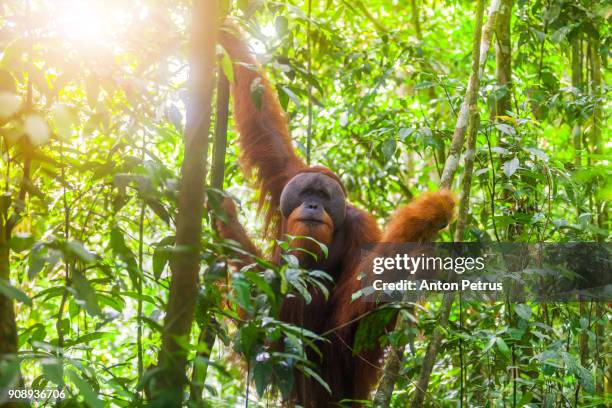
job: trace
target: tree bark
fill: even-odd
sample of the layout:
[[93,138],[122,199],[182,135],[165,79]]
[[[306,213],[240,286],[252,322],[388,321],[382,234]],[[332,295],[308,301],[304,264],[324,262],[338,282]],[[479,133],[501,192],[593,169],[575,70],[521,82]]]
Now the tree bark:
[[393,347],[389,350],[389,354],[386,359],[383,371],[383,375],[380,381],[373,399],[373,408],[384,408],[390,405],[392,395],[403,361],[403,347]]
[[[583,89],[583,67],[582,44],[581,37],[578,35],[571,40],[571,78],[572,86],[580,93]],[[574,152],[574,163],[577,167],[581,165],[582,160],[581,149],[582,151],[581,138],[581,122],[579,116],[576,115],[574,126],[572,131]]]
[[[579,33],[571,41],[571,77],[572,85],[580,95],[584,91],[583,72],[582,40]],[[577,169],[581,166],[582,162],[582,122],[579,114],[576,114],[574,126],[572,131],[574,152],[574,163]],[[588,356],[588,335],[586,331],[582,331],[579,336],[579,349],[581,365],[586,368]],[[588,319],[588,315],[587,304],[581,299],[579,299],[579,315]],[[577,206],[577,218],[581,213],[580,206]],[[578,398],[578,393],[575,397]]]
[[[484,9],[484,0],[478,0],[476,8],[475,29],[473,40],[472,63],[472,71],[451,144],[451,151],[445,163],[441,184],[441,188],[450,188],[458,166],[459,158],[464,142],[466,130],[471,121],[470,133],[471,143],[475,146],[476,137],[478,128],[474,121],[478,121],[477,99],[479,87],[479,79],[482,74],[490,43],[491,36],[500,4],[499,0],[493,0],[490,6],[486,25],[483,30],[482,21]],[[430,377],[442,339],[443,330],[447,325],[454,298],[454,293],[446,293],[443,297],[442,303],[439,313],[437,325],[434,330],[424,358],[421,373],[416,386],[415,394],[411,403],[411,407],[422,407],[429,383]],[[464,203],[463,217],[467,217],[467,207],[471,182],[471,172],[464,175],[462,199]],[[457,224],[462,227],[456,232],[455,240],[461,240],[466,221],[459,219]],[[473,168],[474,155],[466,154],[466,171]]]
[[[6,284],[10,284],[10,243],[13,229],[20,222],[27,196],[27,187],[30,182],[31,159],[27,156],[24,160],[23,172],[20,189],[16,199],[13,203],[13,210],[10,215],[11,200],[4,197],[0,209],[0,279]],[[0,293],[0,363],[11,363],[16,361],[17,365],[13,380],[9,386],[23,388],[23,379],[18,358],[18,335],[13,300]],[[29,70],[24,112],[31,111],[33,104],[33,85],[32,74]],[[27,406],[26,403],[9,402],[1,405],[1,408],[14,408]]]
[[[603,142],[601,137],[602,117],[602,111],[600,99],[602,95],[602,89],[601,58],[599,51],[599,41],[595,40],[591,40],[590,72],[591,72],[592,87],[591,92],[596,101],[593,110],[593,124],[590,137],[592,146],[596,155],[596,160],[600,160],[600,155],[602,155],[604,150]],[[604,384],[607,379],[606,393],[612,396],[612,351],[609,341],[605,341],[605,335],[604,324],[598,323],[595,328],[596,340],[596,393],[599,395],[604,395]],[[608,222],[608,205],[606,201],[596,200],[597,214],[597,223],[599,228],[605,229]],[[600,302],[596,302],[596,314],[600,319],[605,313],[605,306]],[[603,342],[606,346],[606,350],[601,351],[599,345]],[[603,242],[603,237],[599,236],[598,240]]]
[[506,88],[506,93],[496,100],[495,116],[506,115],[511,109],[511,95],[512,55],[511,32],[511,18],[512,14],[513,0],[501,0],[499,11],[496,23],[496,77],[497,85]]
[[217,88],[217,96],[215,130],[215,135],[213,147],[213,159],[211,173],[211,187],[222,190],[223,186],[225,163],[225,158],[227,142],[230,85],[226,76],[220,70],[219,74]]
[[468,130],[468,135],[467,148],[464,161],[464,168],[461,192],[460,190],[458,213],[455,234],[455,241],[459,242],[464,240],[464,233],[466,228],[469,209],[469,200],[471,188],[475,156],[476,141],[480,122],[480,116],[477,103],[470,106],[470,114]]
[[[0,364],[5,365],[12,364],[17,358],[18,345],[17,330],[13,303],[12,299],[0,294]],[[10,233],[0,215],[0,279],[3,284],[8,284],[10,276],[9,247],[9,241]],[[20,371],[17,370],[13,379],[10,383],[9,387],[17,389],[21,381]],[[11,402],[0,404],[1,408],[15,408],[23,405]],[[6,390],[0,388],[3,398],[7,395]]]
[[200,242],[204,204],[204,188],[212,96],[214,85],[215,48],[218,23],[218,0],[197,0],[193,2],[191,30],[189,94],[190,98],[187,108],[187,123],[184,142],[184,157],[181,172],[181,183],[179,189],[177,207],[176,243],[171,262],[171,282],[158,365],[161,375],[157,377],[154,395],[163,396],[167,406],[170,399],[172,406],[180,406],[182,401],[182,392],[187,380],[185,369],[187,352],[181,345],[179,340],[188,341],[194,315],[195,306],[199,290]]
[[601,101],[598,100],[601,98],[602,77],[601,70],[601,58],[599,54],[599,42],[591,39],[591,53],[590,62],[592,90],[592,94],[596,101],[593,110],[593,126],[591,132],[591,141],[595,154],[603,154],[603,146],[601,137],[602,113]]
[[[466,132],[470,123],[470,145],[474,150],[478,128],[478,114],[477,101],[479,86],[479,80],[482,73],[481,65],[486,60],[496,16],[498,12],[500,4],[499,0],[493,0],[489,10],[487,23],[483,29],[482,21],[484,12],[484,0],[478,0],[476,7],[475,28],[472,53],[472,71],[458,118],[452,140],[450,152],[446,160],[440,185],[444,189],[450,189],[455,174],[457,170]],[[442,339],[443,328],[447,325],[455,294],[448,293],[443,296],[442,304],[439,312],[438,323],[432,334],[423,362],[421,373],[416,385],[416,390],[411,405],[413,407],[422,407],[427,390],[430,377]],[[377,398],[379,393],[391,395],[401,364],[386,363],[386,368],[377,391]],[[472,171],[474,157],[473,152],[468,151],[466,158],[466,172],[463,184],[464,219],[458,222],[462,230],[465,228]],[[394,330],[404,330],[407,322],[400,318]],[[393,359],[403,351],[392,348],[389,354]],[[461,230],[461,235],[456,234],[455,240],[461,240],[463,234]]]
[[[23,388],[23,379],[21,375],[20,362],[18,358],[18,335],[13,300],[0,293],[0,364],[17,364],[12,380],[7,386],[14,388]],[[13,229],[20,221],[21,213],[27,195],[25,186],[29,183],[30,175],[30,162],[29,157],[24,163],[23,176],[19,193],[17,197],[17,201],[14,205],[13,212],[9,218],[9,200],[4,199],[0,215],[0,280],[4,284],[10,284],[10,241]],[[0,405],[1,408],[14,408],[27,406],[27,403],[8,402]],[[28,96],[26,101],[27,107],[31,106],[31,81],[28,87]],[[0,389],[3,397],[7,395],[4,390]]]
[[[472,55],[472,73],[470,77],[466,92],[457,120],[456,126],[453,134],[450,151],[445,164],[440,183],[441,188],[450,188],[455,174],[457,170],[462,149],[464,144],[466,131],[468,126],[469,112],[469,106],[474,104],[478,97],[479,78],[482,74],[483,67],[487,56],[495,20],[500,4],[500,0],[493,0],[489,10],[488,21],[483,31],[482,26],[482,17],[476,23],[476,29],[474,35],[474,39],[475,43]],[[477,2],[477,11],[481,2]],[[476,42],[476,36],[478,36],[478,40]]]
[[[13,303],[11,299],[1,294],[0,295],[0,358],[4,358],[17,352],[17,336]],[[8,284],[10,276],[9,249],[9,245],[3,223],[0,239],[0,279],[3,283]]]
[[[215,132],[211,173],[211,186],[216,189],[221,190],[223,186],[227,137],[230,86],[227,78],[221,70],[219,70],[217,88]],[[198,352],[194,364],[190,389],[190,400],[197,405],[201,402],[204,385],[207,375],[207,371],[209,366],[208,362],[217,337],[211,329],[211,325],[215,323],[215,318],[211,315],[203,316],[203,320],[208,321],[208,324],[201,324],[198,340]],[[208,315],[208,310],[202,312]]]

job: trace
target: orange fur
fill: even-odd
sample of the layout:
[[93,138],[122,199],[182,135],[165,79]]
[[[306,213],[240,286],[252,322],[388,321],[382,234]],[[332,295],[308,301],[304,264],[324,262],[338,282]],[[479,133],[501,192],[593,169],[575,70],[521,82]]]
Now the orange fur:
[[[427,193],[398,210],[389,223],[380,241],[381,245],[388,243],[423,243],[431,240],[440,229],[448,225],[454,216],[455,198],[450,192],[444,190],[434,193]],[[372,302],[356,301],[351,300],[352,294],[358,291],[362,283],[356,279],[348,279],[339,283],[334,294],[334,302],[338,304],[338,310],[334,316],[335,324],[339,326],[343,323],[354,319],[366,313],[376,305]],[[382,249],[375,248],[371,253],[382,253]],[[356,269],[356,273],[360,273],[363,268],[359,265]],[[367,264],[367,260],[362,261]]]
[[385,231],[382,242],[396,243],[407,242],[424,242],[429,241],[437,234],[439,230],[447,226],[453,217],[455,205],[455,198],[448,190],[443,190],[435,193],[427,193],[397,211]]
[[[266,212],[266,224],[273,222],[276,215],[283,187],[301,170],[306,168],[304,162],[295,154],[284,114],[273,89],[250,52],[246,44],[227,31],[222,31],[219,37],[223,46],[235,62],[233,67],[235,80],[232,85],[234,106],[234,115],[240,136],[239,141],[242,153],[241,163],[247,174],[255,171],[260,192],[260,205]],[[260,109],[255,105],[251,93],[251,88],[255,80],[259,80],[263,90]],[[266,207],[266,200],[270,201]]]
[[238,219],[236,208],[233,200],[225,196],[221,204],[221,207],[225,220],[219,218],[215,219],[215,226],[220,236],[227,240],[237,241],[245,252],[240,254],[239,258],[231,260],[232,265],[239,269],[255,262],[255,257],[261,257],[261,253],[249,238],[244,228]]
[[[334,278],[329,301],[319,291],[311,290],[312,300],[306,305],[302,298],[294,296],[285,298],[281,312],[280,319],[318,333],[332,332],[323,343],[317,345],[321,350],[322,358],[312,352],[307,355],[315,363],[319,374],[329,385],[332,391],[331,395],[313,379],[296,372],[295,387],[291,403],[314,408],[333,406],[342,399],[366,399],[379,376],[378,367],[384,353],[380,347],[362,352],[359,356],[353,355],[352,349],[360,317],[377,306],[374,302],[352,301],[352,295],[362,287],[358,278],[362,270],[361,251],[365,244],[384,242],[425,242],[431,240],[440,228],[444,227],[452,219],[455,203],[453,196],[447,191],[427,194],[397,211],[383,235],[373,216],[347,203],[345,222],[335,228],[322,224],[307,225],[296,220],[294,214],[278,223],[275,238],[282,239],[285,234],[309,236],[328,245],[329,257],[306,262],[309,268],[323,270]],[[260,208],[264,208],[266,215],[266,227],[278,220],[280,196],[285,185],[297,174],[303,172],[320,172],[340,181],[336,174],[324,167],[307,167],[294,151],[285,118],[273,90],[244,43],[232,34],[226,31],[220,34],[221,43],[235,61],[234,68],[235,81],[233,85],[234,111],[242,154],[241,161],[246,172],[255,170],[260,191]],[[255,248],[238,222],[234,212],[228,225],[219,229],[221,236],[240,242],[247,250]],[[257,109],[251,95],[251,86],[258,77],[263,87],[261,109]],[[291,245],[295,248],[304,247],[318,254],[318,246],[310,240],[298,240]],[[273,261],[280,262],[280,249],[276,247]],[[374,337],[383,333],[372,333]]]
[[[317,258],[315,260],[323,259],[324,255],[319,245],[311,239],[326,245],[330,244],[332,240],[334,231],[332,219],[324,210],[323,215],[324,218],[323,223],[310,223],[299,220],[301,207],[298,207],[290,214],[287,220],[287,234],[298,237],[294,239],[290,242],[290,247],[298,249],[292,252],[302,263],[313,256],[309,255],[312,254]],[[299,237],[308,237],[313,239],[303,238]]]

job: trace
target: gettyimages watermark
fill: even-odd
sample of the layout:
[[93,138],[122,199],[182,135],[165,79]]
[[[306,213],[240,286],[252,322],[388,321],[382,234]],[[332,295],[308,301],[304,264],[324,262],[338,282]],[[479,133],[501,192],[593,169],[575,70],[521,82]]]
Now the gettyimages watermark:
[[361,290],[357,295],[368,301],[379,302],[402,301],[413,301],[444,292],[459,292],[466,300],[495,301],[500,300],[521,301],[574,301],[579,300],[612,301],[611,243],[583,242],[530,244],[520,243],[479,243],[377,244],[362,248],[361,275]]

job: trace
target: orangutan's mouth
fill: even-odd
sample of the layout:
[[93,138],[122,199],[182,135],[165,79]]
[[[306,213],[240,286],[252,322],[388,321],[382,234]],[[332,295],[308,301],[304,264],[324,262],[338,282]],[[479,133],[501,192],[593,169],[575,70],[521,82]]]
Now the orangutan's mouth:
[[297,221],[304,223],[311,223],[324,224],[324,221],[320,219],[312,218],[301,218]]

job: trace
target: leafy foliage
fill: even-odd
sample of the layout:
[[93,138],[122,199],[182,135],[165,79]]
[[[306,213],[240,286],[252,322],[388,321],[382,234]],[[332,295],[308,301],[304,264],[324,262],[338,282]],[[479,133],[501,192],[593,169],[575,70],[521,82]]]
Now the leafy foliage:
[[[176,194],[183,154],[182,134],[185,120],[189,7],[186,2],[95,2],[70,6],[67,2],[5,0],[0,8],[0,233],[0,295],[14,301],[22,375],[28,388],[68,387],[66,406],[143,406],[146,369],[156,361],[168,292],[170,259],[187,248],[174,248]],[[283,108],[287,111],[296,147],[306,154],[309,105],[314,115],[311,160],[339,171],[353,203],[374,213],[382,223],[402,201],[437,186],[468,78],[473,4],[454,1],[366,1],[312,1],[310,13],[303,2],[240,1],[229,12],[245,31],[278,92]],[[612,190],[609,163],[609,96],[610,8],[604,1],[520,1],[515,2],[512,23],[512,83],[500,85],[495,76],[495,58],[487,59],[479,98],[481,111],[467,240],[496,241],[605,241],[609,235],[609,202]],[[427,394],[435,400],[483,405],[597,405],[611,402],[602,387],[610,345],[610,307],[596,303],[490,304],[463,302],[455,307]],[[228,276],[228,260],[236,256],[235,245],[221,242],[212,228],[215,206],[211,205],[202,239],[202,284],[193,338],[183,339],[191,360],[209,365],[203,398],[211,406],[234,406],[247,400],[263,406],[291,393],[296,368],[322,383],[311,360],[324,338],[278,320],[282,298],[295,295],[308,303],[314,292],[326,295],[331,277],[317,271],[304,272],[290,256],[279,268],[262,259]],[[406,344],[408,353],[390,405],[403,407],[412,395],[439,304],[432,300],[409,311],[413,324],[407,333],[389,332],[386,344]],[[262,232],[255,209],[257,198],[237,166],[236,134],[230,129],[223,188],[243,203],[244,220],[250,232]],[[359,331],[356,351],[372,346],[367,327],[378,332],[389,320],[375,315]],[[16,383],[20,367],[11,359],[0,361],[0,388]],[[582,84],[572,84],[571,42],[580,41]],[[511,95],[512,110],[496,117],[491,107],[503,96]],[[213,332],[217,339],[213,349],[196,346],[199,333]],[[231,79],[231,65],[225,51],[219,50],[220,69]],[[251,89],[256,100],[261,88],[256,82]],[[604,76],[598,85],[595,68]]]

